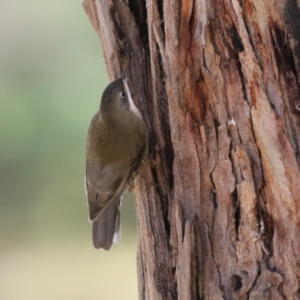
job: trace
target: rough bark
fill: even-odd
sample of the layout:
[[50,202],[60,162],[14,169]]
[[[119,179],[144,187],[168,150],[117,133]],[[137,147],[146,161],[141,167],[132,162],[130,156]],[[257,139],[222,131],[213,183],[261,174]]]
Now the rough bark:
[[151,136],[151,153],[144,167],[135,181],[136,206],[139,232],[138,269],[140,299],[299,299],[300,253],[300,167],[300,98],[299,93],[300,57],[300,2],[296,0],[115,0],[85,0],[84,7],[101,40],[108,73],[112,80],[129,63],[130,85],[136,103],[146,120]]

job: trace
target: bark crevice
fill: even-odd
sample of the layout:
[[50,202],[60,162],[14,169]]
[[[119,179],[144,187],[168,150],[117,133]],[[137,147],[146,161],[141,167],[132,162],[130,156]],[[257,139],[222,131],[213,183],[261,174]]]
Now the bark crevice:
[[299,7],[296,0],[244,1],[235,0],[201,1],[173,0],[167,1],[147,0],[143,1],[85,0],[84,7],[101,40],[109,76],[113,80],[128,63],[129,86],[148,126],[151,139],[149,158],[135,181],[135,189],[139,234],[138,264],[140,299],[148,300],[199,299],[299,299],[300,249],[299,225],[300,221],[300,113],[299,64],[300,58]]

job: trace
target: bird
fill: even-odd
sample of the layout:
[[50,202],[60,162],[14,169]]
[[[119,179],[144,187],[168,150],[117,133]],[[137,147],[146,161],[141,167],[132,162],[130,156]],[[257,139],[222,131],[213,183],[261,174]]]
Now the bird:
[[120,208],[123,197],[127,187],[131,183],[146,157],[148,150],[148,133],[146,124],[140,112],[133,101],[126,78],[124,71],[119,78],[109,84],[103,92],[100,103],[99,109],[92,119],[88,131],[87,138],[86,159],[85,186],[89,210],[89,219],[92,224],[92,236],[93,244],[96,249],[110,250],[112,242],[119,243],[121,235],[120,232]]

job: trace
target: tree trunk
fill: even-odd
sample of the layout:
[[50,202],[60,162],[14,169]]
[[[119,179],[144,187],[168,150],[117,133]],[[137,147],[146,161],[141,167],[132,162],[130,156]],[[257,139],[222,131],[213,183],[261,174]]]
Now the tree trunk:
[[300,65],[300,0],[85,0],[84,6],[101,40],[110,79],[116,78],[128,63],[129,67],[130,88],[149,128],[151,147],[149,158],[135,181],[136,206],[139,232],[138,271],[140,299],[162,300],[175,299],[300,299],[299,279],[300,275],[300,155],[300,106],[299,87]]

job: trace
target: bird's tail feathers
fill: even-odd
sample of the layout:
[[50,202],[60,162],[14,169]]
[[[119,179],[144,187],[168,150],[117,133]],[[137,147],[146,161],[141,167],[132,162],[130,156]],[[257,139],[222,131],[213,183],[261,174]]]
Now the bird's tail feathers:
[[93,227],[92,231],[93,241],[94,247],[97,249],[102,248],[108,250],[111,248],[112,242],[119,243],[121,238],[120,225],[120,209],[119,211],[120,204],[120,198],[112,202],[93,222]]
[[120,218],[120,210],[116,217],[115,222],[115,229],[113,237],[113,242],[119,244],[121,240],[121,235]]

